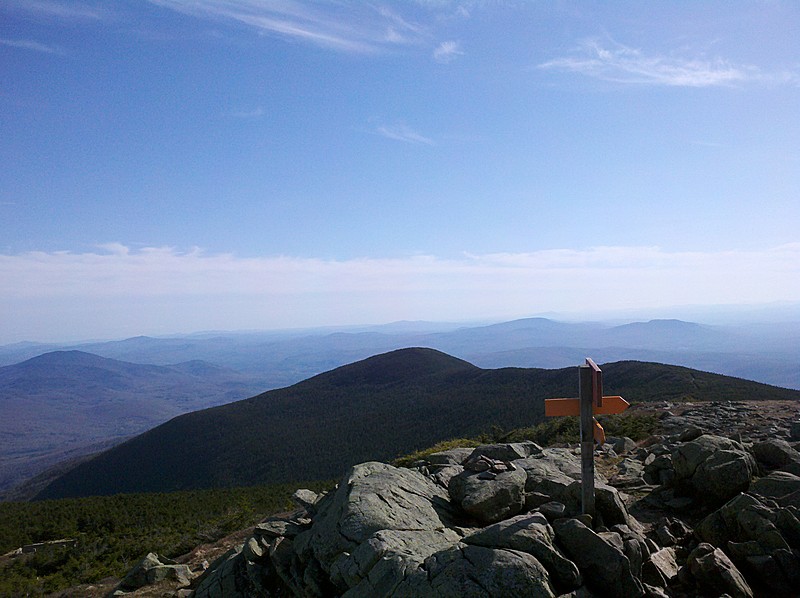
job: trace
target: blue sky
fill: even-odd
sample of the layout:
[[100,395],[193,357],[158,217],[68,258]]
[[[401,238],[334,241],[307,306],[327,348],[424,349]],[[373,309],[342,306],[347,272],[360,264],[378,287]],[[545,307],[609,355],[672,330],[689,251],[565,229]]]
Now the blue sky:
[[330,2],[229,0],[92,2],[45,0],[5,0],[0,12],[0,342],[125,336],[203,330],[375,323],[404,319],[454,320],[510,318],[536,314],[800,300],[800,6],[795,2],[449,2]]

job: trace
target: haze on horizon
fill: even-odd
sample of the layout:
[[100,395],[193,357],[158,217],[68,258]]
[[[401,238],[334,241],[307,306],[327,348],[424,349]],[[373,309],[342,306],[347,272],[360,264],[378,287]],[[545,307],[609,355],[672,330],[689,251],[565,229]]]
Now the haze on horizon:
[[209,330],[298,328],[411,320],[452,321],[509,319],[539,314],[678,313],[677,307],[795,304],[800,301],[800,114],[800,5],[790,1],[681,3],[591,2],[554,3],[439,1],[357,3],[235,0],[7,1],[0,8],[0,195],[0,343],[103,338]]

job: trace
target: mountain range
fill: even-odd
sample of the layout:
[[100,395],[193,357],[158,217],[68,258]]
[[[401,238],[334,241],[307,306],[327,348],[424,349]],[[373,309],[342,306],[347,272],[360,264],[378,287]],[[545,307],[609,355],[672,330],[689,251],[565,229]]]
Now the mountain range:
[[800,372],[796,357],[800,342],[800,324],[791,322],[714,326],[677,320],[655,320],[617,324],[598,322],[563,322],[542,318],[529,318],[487,325],[465,325],[425,322],[398,322],[381,326],[236,333],[212,332],[162,338],[136,337],[118,341],[88,342],[71,345],[24,343],[0,346],[0,378],[0,499],[13,486],[67,459],[70,466],[87,455],[105,449],[180,414],[237,400],[273,389],[284,388],[324,372],[388,351],[417,346],[434,348],[488,370],[508,367],[557,369],[574,366],[589,355],[602,362],[635,361],[674,364],[800,390]]
[[418,346],[431,347],[484,367],[529,367],[560,368],[580,363],[587,354],[607,362],[634,359],[679,365],[758,381],[783,387],[800,389],[800,370],[797,366],[797,353],[800,348],[800,321],[716,326],[676,320],[655,320],[614,324],[602,322],[561,322],[544,318],[528,318],[489,325],[460,325],[423,322],[404,322],[372,327],[239,333],[208,333],[166,338],[138,337],[117,341],[56,345],[20,343],[0,347],[0,365],[9,365],[53,350],[78,350],[122,361],[160,365],[200,360],[236,370],[248,376],[266,390],[287,386],[327,370],[394,349]]
[[[323,373],[291,386],[232,403],[179,416],[76,466],[43,489],[36,498],[54,498],[126,492],[159,492],[184,489],[333,478],[346,467],[362,461],[390,459],[446,439],[476,435],[496,425],[504,429],[531,426],[544,420],[543,399],[577,394],[577,371],[575,367],[551,370],[528,368],[484,369],[457,358],[429,348],[409,348],[378,355]],[[603,365],[605,394],[620,394],[630,401],[683,400],[800,399],[800,392],[675,366],[628,361]]]

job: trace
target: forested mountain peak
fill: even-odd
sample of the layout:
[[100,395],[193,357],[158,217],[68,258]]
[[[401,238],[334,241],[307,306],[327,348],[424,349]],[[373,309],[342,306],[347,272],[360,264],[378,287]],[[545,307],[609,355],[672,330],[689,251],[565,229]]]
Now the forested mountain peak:
[[[39,497],[43,498],[196,488],[291,481],[298,479],[327,479],[356,462],[371,460],[388,460],[450,438],[473,437],[495,427],[505,430],[534,425],[544,420],[543,399],[577,395],[577,367],[550,370],[526,368],[482,369],[436,350],[414,347],[385,353],[323,373],[289,387],[270,391],[249,399],[180,416],[82,464],[53,482]],[[606,394],[620,394],[630,401],[689,400],[800,399],[800,392],[669,365],[630,361],[604,365]]]

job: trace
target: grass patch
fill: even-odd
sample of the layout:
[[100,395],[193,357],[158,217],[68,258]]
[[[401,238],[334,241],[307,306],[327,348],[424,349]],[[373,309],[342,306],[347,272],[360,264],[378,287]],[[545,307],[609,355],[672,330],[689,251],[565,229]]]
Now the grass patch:
[[[481,434],[477,439],[468,439],[462,438],[444,441],[433,446],[395,459],[393,465],[401,467],[410,467],[416,462],[425,458],[430,454],[454,448],[465,447],[474,447],[482,444],[531,441],[545,447],[560,444],[572,444],[580,442],[580,425],[578,416],[552,417],[544,422],[532,427],[519,428],[506,432],[495,426],[489,432]],[[609,438],[626,436],[636,441],[645,439],[659,432],[659,418],[654,415],[622,414],[597,417]]]
[[577,416],[552,417],[534,427],[520,428],[512,431],[506,437],[508,442],[516,442],[531,441],[543,446],[565,443],[575,443],[580,441],[579,420]]
[[292,508],[291,495],[299,487],[306,487],[318,492],[333,487],[333,482],[311,482],[237,488],[146,494],[134,494],[27,502],[0,502],[0,555],[27,544],[67,538],[78,540],[76,548],[50,547],[38,551],[33,555],[10,559],[0,569],[0,596],[42,595],[55,592],[80,584],[95,583],[106,577],[121,577],[149,551],[169,557],[181,556],[199,544],[213,542],[233,532],[253,525],[269,515]]
[[459,438],[440,442],[428,448],[413,452],[413,453],[399,457],[393,461],[393,465],[397,467],[410,467],[416,462],[423,459],[432,454],[456,448],[472,448],[477,446],[482,443],[476,439]]
[[635,441],[643,440],[653,435],[660,433],[660,429],[659,418],[654,415],[624,414],[602,416],[598,418],[605,431],[606,436],[623,437],[627,436]]

